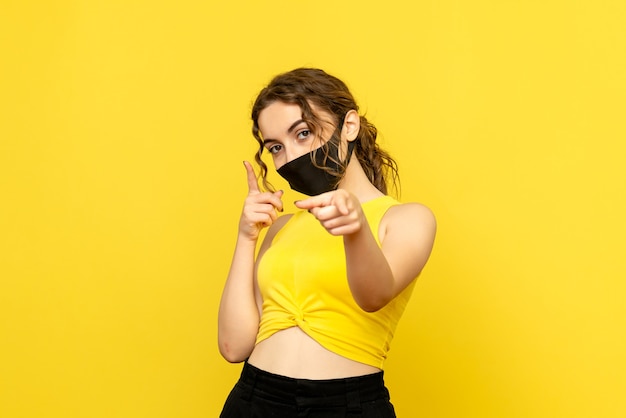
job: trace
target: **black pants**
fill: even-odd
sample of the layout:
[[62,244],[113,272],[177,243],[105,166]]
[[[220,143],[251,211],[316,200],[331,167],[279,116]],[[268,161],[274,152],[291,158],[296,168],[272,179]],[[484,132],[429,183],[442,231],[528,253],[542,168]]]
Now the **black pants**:
[[270,373],[245,363],[239,380],[229,395],[219,418],[267,418],[271,417],[284,418],[342,418],[346,417],[375,418],[392,418],[396,416],[383,380],[383,372],[363,376],[340,379],[320,380],[295,379]]

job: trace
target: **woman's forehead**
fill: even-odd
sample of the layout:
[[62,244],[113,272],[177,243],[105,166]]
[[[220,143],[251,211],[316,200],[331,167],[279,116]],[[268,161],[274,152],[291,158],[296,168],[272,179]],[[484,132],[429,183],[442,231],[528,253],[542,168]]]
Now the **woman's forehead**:
[[257,123],[262,134],[265,137],[281,136],[287,131],[292,124],[302,119],[302,111],[299,105],[281,102],[273,102],[260,112]]
[[[277,101],[272,103],[260,111],[257,123],[263,137],[270,137],[284,135],[291,128],[293,124],[304,119],[302,110],[299,104]],[[315,117],[321,122],[333,123],[333,119],[329,113],[318,108],[310,103],[311,109]]]

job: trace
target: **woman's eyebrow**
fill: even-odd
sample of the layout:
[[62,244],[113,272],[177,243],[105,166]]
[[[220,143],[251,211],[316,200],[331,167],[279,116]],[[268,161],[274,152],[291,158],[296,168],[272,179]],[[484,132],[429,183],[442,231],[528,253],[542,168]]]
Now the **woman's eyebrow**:
[[[287,129],[287,134],[289,134],[298,126],[302,123],[305,122],[303,119],[300,119],[296,121]],[[267,139],[264,139],[263,144],[267,143],[268,142],[279,142],[274,139],[269,138],[265,138]]]
[[296,127],[304,121],[303,119],[299,119],[291,125],[287,131],[287,133],[291,133]]

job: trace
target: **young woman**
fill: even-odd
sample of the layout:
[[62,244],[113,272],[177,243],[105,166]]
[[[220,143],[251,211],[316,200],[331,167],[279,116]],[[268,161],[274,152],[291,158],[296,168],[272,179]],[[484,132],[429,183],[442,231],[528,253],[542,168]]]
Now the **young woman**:
[[[252,110],[253,134],[260,146],[255,158],[261,169],[264,192],[260,188],[252,166],[244,161],[249,189],[240,220],[237,243],[219,308],[219,346],[221,354],[230,362],[245,362],[240,379],[227,399],[221,417],[395,417],[383,380],[383,366],[395,328],[410,297],[415,280],[429,258],[435,234],[435,219],[429,208],[416,203],[401,204],[387,194],[387,179],[395,184],[397,177],[396,162],[376,144],[376,127],[359,115],[357,105],[343,82],[319,69],[300,68],[277,76],[259,93]],[[271,155],[276,169],[294,189],[311,197],[295,202],[297,213],[283,216],[282,191],[275,191],[266,179],[267,167],[260,157],[264,151]],[[255,260],[255,251],[260,231],[268,226],[267,232]]]

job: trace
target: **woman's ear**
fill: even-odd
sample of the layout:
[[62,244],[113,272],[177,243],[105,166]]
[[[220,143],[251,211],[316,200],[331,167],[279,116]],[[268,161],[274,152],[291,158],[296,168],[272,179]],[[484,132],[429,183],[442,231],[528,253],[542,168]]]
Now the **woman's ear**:
[[349,141],[353,141],[356,139],[360,129],[360,116],[356,110],[349,110],[345,116],[342,128],[342,137],[344,137]]

